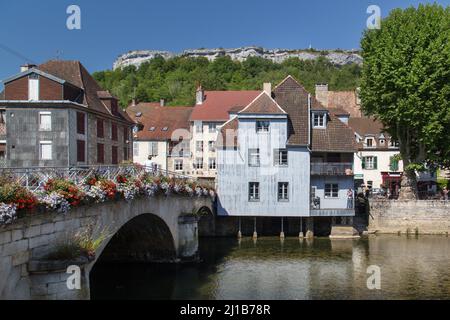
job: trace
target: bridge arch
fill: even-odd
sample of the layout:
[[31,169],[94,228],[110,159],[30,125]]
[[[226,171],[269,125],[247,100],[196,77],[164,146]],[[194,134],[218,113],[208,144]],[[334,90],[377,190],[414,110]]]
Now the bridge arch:
[[[0,229],[0,238],[3,248],[0,252],[0,265],[2,269],[0,276],[0,299],[89,299],[90,295],[89,280],[91,271],[97,262],[104,258],[131,259],[135,261],[168,260],[172,259],[181,260],[194,258],[198,253],[198,213],[202,210],[212,212],[213,205],[211,199],[206,197],[187,197],[174,195],[170,197],[160,196],[149,198],[137,198],[130,202],[115,201],[78,207],[72,210],[66,215],[51,213],[26,217],[14,224]],[[95,259],[87,264],[83,264],[82,291],[69,291],[66,286],[67,275],[64,265],[58,270],[45,268],[56,264],[46,262],[45,258],[67,234],[75,233],[90,224],[95,225],[94,239],[104,230],[113,237],[103,243],[96,251]],[[124,245],[124,236],[137,246],[134,251]],[[154,239],[145,243],[139,243],[140,236],[151,235]],[[122,248],[116,255],[113,249]],[[24,270],[29,270],[24,275]]]

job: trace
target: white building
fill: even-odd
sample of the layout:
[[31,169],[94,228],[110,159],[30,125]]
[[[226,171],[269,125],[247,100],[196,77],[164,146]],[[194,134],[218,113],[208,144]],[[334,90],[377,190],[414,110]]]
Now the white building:
[[152,163],[156,164],[158,168],[162,170],[175,171],[181,174],[188,174],[190,171],[190,155],[189,144],[191,140],[189,118],[193,107],[166,106],[162,103],[141,103],[129,106],[127,112],[131,118],[135,120],[136,124],[136,130],[134,130],[133,162],[144,165]]

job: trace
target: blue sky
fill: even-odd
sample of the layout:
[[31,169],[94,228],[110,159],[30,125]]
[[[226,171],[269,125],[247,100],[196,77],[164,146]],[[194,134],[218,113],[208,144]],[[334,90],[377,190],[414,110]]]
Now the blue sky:
[[[269,48],[306,48],[310,45],[317,49],[337,48],[350,49],[359,47],[359,40],[369,15],[365,11],[370,4],[379,5],[383,18],[392,8],[405,7],[431,1],[401,0],[322,0],[318,1],[288,0],[267,1],[263,0],[130,0],[126,1],[86,0],[16,0],[0,2],[0,80],[13,75],[25,61],[21,56],[34,62],[40,63],[58,56],[62,59],[71,59],[80,60],[91,72],[111,68],[113,62],[119,54],[136,49],[159,49],[179,52],[186,48],[215,47],[231,48],[248,45],[257,45]],[[81,7],[82,30],[70,30],[66,28],[67,8],[71,3]],[[436,1],[445,6],[450,5],[450,0]]]

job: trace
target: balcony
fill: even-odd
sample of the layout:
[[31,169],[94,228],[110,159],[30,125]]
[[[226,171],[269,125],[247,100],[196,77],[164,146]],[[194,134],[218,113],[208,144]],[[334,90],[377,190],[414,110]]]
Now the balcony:
[[340,163],[322,162],[319,162],[315,163],[311,163],[311,175],[335,176],[352,176],[353,174],[353,164],[351,163]]

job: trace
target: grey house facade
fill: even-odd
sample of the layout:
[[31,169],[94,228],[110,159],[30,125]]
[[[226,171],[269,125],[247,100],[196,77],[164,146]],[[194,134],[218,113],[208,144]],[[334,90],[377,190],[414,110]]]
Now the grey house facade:
[[354,217],[353,205],[348,198],[349,189],[353,188],[353,155],[356,150],[353,131],[332,112],[324,107],[313,97],[293,78],[289,76],[272,90],[267,84],[264,90],[255,100],[238,112],[230,115],[230,120],[222,126],[217,144],[218,148],[218,175],[217,180],[218,202],[218,216],[286,217]]
[[50,61],[39,66],[27,66],[18,74],[4,81],[5,87],[0,105],[4,110],[4,157],[3,166],[15,168],[42,167],[67,167],[89,165],[103,165],[118,164],[131,158],[132,134],[133,121],[118,107],[118,101],[107,92],[103,91],[79,61]]

